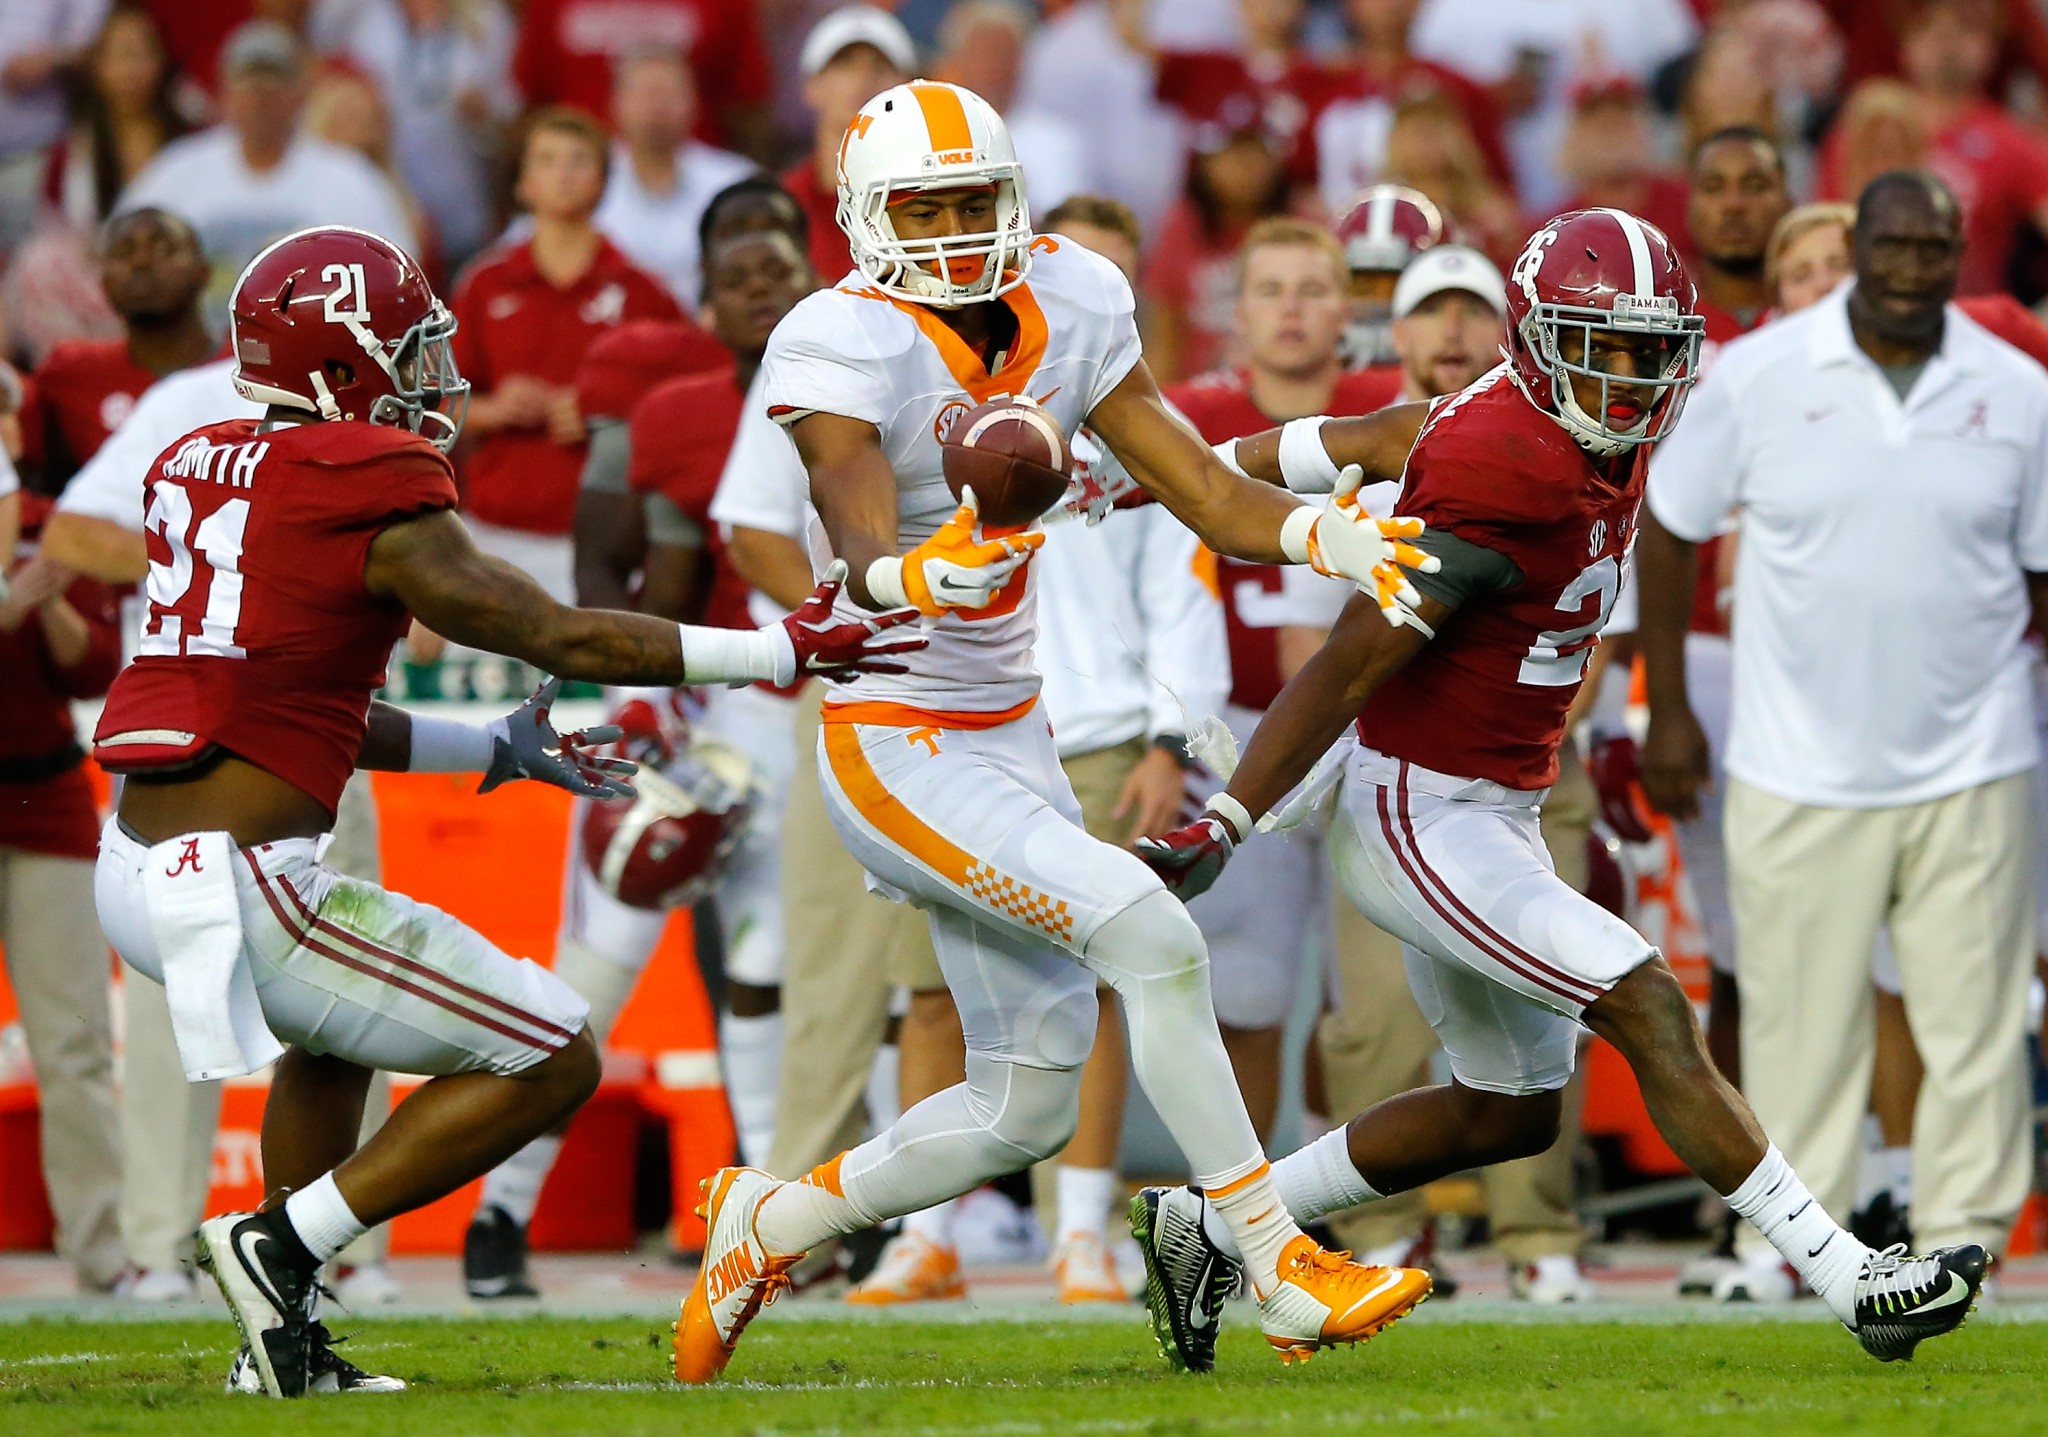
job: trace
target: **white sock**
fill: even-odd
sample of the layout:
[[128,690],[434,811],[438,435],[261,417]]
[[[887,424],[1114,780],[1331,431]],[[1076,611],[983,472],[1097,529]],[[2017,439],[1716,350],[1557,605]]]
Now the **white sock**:
[[773,1138],[782,1051],[783,1017],[778,1011],[763,1015],[742,1017],[727,1012],[720,1017],[720,1042],[725,1088],[736,1126],[741,1162],[754,1167],[765,1163]]
[[1359,1174],[1348,1155],[1348,1130],[1341,1127],[1332,1130],[1274,1164],[1274,1181],[1290,1214],[1300,1224],[1383,1197]]
[[[1346,1129],[1340,1126],[1286,1157],[1272,1167],[1275,1185],[1291,1217],[1299,1224],[1332,1213],[1385,1197],[1364,1180],[1349,1159]],[[1238,1246],[1226,1222],[1213,1203],[1205,1203],[1203,1219],[1205,1235],[1228,1255],[1238,1256]]]
[[1901,1208],[1911,1207],[1913,1195],[1913,1171],[1912,1150],[1910,1146],[1882,1148],[1878,1154],[1884,1188],[1891,1193],[1895,1206]]
[[1725,1199],[1733,1210],[1750,1221],[1845,1324],[1854,1318],[1854,1284],[1871,1250],[1838,1225],[1817,1202],[1774,1145],[1770,1145],[1758,1167]]
[[1077,1237],[1089,1237],[1106,1242],[1109,1211],[1114,1199],[1118,1175],[1114,1170],[1075,1167],[1061,1164],[1055,1174],[1057,1201],[1057,1242],[1064,1242]]
[[330,1171],[304,1189],[290,1194],[285,1203],[285,1219],[317,1262],[324,1263],[367,1230],[340,1193]]
[[951,1250],[955,1247],[954,1222],[958,1207],[958,1199],[950,1199],[906,1215],[902,1220],[902,1230],[905,1235],[915,1235],[940,1248]]
[[533,1140],[485,1176],[480,1194],[478,1212],[491,1205],[500,1208],[521,1228],[530,1225],[543,1185],[560,1152],[563,1138],[556,1135],[548,1135]]
[[1279,1280],[1278,1265],[1281,1252],[1301,1232],[1281,1200],[1270,1164],[1262,1160],[1251,1173],[1234,1181],[1213,1187],[1205,1183],[1206,1207],[1223,1222],[1261,1300],[1273,1291]]

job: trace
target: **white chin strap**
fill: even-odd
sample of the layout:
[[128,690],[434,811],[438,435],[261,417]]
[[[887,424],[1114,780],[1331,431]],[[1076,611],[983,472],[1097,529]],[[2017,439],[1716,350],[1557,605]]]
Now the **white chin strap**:
[[1631,430],[1620,434],[1607,429],[1586,412],[1577,400],[1567,374],[1560,373],[1552,381],[1558,400],[1557,411],[1554,416],[1584,449],[1600,458],[1612,458],[1645,441],[1654,411],[1647,411]]

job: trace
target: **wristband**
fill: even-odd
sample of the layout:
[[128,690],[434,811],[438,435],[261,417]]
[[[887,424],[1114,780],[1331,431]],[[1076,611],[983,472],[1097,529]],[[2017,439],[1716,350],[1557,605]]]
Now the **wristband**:
[[903,562],[900,557],[889,556],[873,560],[865,574],[865,583],[870,597],[882,611],[910,606],[903,574]]
[[1279,535],[1279,547],[1290,564],[1312,564],[1309,548],[1309,534],[1324,511],[1314,504],[1300,504],[1283,521]]
[[1237,439],[1232,438],[1213,445],[1212,451],[1223,465],[1232,472],[1241,477],[1250,477],[1241,465],[1237,457]]
[[1321,437],[1322,427],[1329,422],[1329,416],[1318,415],[1289,421],[1282,426],[1279,444],[1279,464],[1285,485],[1295,493],[1326,494],[1336,489],[1341,469],[1329,455]]
[[1223,821],[1233,831],[1234,842],[1241,843],[1255,832],[1255,823],[1245,805],[1226,790],[1216,794],[1207,801],[1206,808],[1211,815]]
[[495,753],[495,739],[488,727],[467,724],[457,720],[414,713],[410,715],[410,739],[407,771],[461,773],[490,771]]
[[710,628],[679,623],[685,683],[739,685],[764,679],[784,686],[794,680],[796,666],[793,642],[779,623],[759,630]]
[[1153,736],[1150,740],[1150,747],[1170,753],[1183,769],[1197,766],[1190,753],[1187,736],[1174,732],[1163,732]]

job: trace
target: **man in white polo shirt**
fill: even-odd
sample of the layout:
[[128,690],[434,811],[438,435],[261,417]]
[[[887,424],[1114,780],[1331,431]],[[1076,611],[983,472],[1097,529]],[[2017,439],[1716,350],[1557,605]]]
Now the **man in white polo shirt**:
[[[1832,1217],[1849,1216],[1874,1053],[1870,953],[1880,926],[1890,929],[1911,1025],[1926,1068],[1914,1141],[1915,1241],[1925,1247],[1972,1241],[2000,1253],[2028,1186],[2031,1150],[2023,1037],[2035,937],[2029,772],[2038,761],[2024,631],[2048,617],[2048,376],[1950,304],[1963,248],[1955,198],[1937,179],[1895,171],[1864,190],[1855,235],[1855,279],[1821,303],[1727,347],[1652,465],[1638,555],[1651,721],[1642,764],[1650,799],[1678,819],[1691,816],[1706,770],[1706,742],[1687,700],[1683,646],[1699,544],[1741,510],[1725,828],[1741,997],[1744,1086],[1762,1122]],[[1748,1297],[1789,1297],[1792,1282],[1757,1233],[1738,1241]]]

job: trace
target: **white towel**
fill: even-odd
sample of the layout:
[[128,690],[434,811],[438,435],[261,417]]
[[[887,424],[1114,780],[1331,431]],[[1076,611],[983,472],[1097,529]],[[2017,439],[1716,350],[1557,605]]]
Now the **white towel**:
[[235,844],[226,832],[189,833],[151,846],[145,854],[142,869],[146,909],[159,954],[176,1043],[187,1080],[194,1083],[254,1073],[284,1052],[267,1025],[245,956],[240,911],[234,872]]

